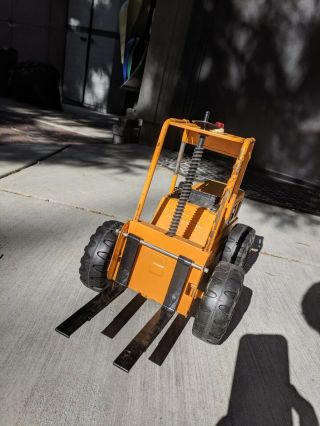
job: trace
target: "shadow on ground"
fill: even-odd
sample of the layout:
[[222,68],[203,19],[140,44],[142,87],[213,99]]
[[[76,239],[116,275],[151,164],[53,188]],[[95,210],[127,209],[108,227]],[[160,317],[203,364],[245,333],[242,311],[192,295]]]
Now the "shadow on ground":
[[255,238],[251,249],[246,260],[244,267],[245,273],[248,273],[252,267],[256,262],[262,249],[263,245],[264,238],[263,236],[255,235]]
[[[106,139],[81,135],[36,121],[36,118],[42,118],[41,111],[36,112],[30,117],[17,113],[10,113],[5,111],[0,114],[0,170],[3,163],[12,163],[12,170],[20,168],[22,164],[28,164],[40,161],[48,156],[41,154],[41,145],[46,145],[58,150],[61,144],[69,146],[63,152],[55,153],[46,160],[46,165],[60,164],[75,167],[86,168],[95,167],[101,170],[107,168],[117,172],[134,174],[147,171],[148,163],[139,164],[140,160],[150,160],[153,150],[150,146],[136,145],[128,145],[116,146],[111,144],[112,140],[111,128],[116,118],[107,116],[98,119],[97,127],[101,126],[105,129],[110,129],[109,134],[106,130]],[[314,214],[320,214],[320,198],[318,189],[276,180],[264,173],[249,169],[245,176],[243,184],[247,197],[262,202],[258,208],[263,214],[266,220],[275,220],[275,225],[279,227],[285,225],[298,226],[299,216],[289,210],[293,210]],[[209,179],[226,180],[226,172],[230,171],[230,165],[220,156],[214,159],[203,159],[199,173],[198,179]],[[164,149],[160,164],[172,170],[175,166],[176,154]],[[93,125],[94,120],[88,113],[88,118],[82,116],[78,121],[85,125]],[[318,224],[317,219],[305,215],[305,221],[312,225]],[[284,207],[288,210],[273,212],[273,205]],[[186,158],[182,175],[187,171],[189,164],[188,158]],[[18,167],[14,167],[16,163],[20,163]]]
[[[42,112],[34,110],[31,115],[20,114],[16,112],[8,111],[1,111],[0,124],[0,143],[7,143],[21,142],[34,143],[70,143],[74,144],[81,143],[112,143],[112,127],[117,121],[117,117],[104,116],[104,119],[93,117],[88,112],[88,118],[81,115],[71,116],[64,112],[62,116],[49,111]],[[95,131],[97,130],[103,130],[106,136],[105,138],[97,137]],[[93,134],[88,133],[80,131],[83,128],[90,128]]]
[[43,109],[40,109],[31,105],[13,101],[7,98],[0,98],[0,103],[1,101],[5,104],[5,108],[1,110],[1,114],[0,125],[7,123],[8,124],[13,122],[18,123],[36,123],[36,119],[52,119],[53,122],[59,124],[63,124],[67,123],[69,127],[80,127],[81,125],[93,128],[94,129],[105,129],[112,125],[118,121],[118,117],[113,115],[100,114],[87,108],[73,107],[64,105],[64,109],[61,112]]
[[[299,181],[296,182],[283,179],[267,172],[268,171],[252,168],[250,163],[241,186],[246,192],[246,197],[261,202],[292,210],[296,210],[302,212],[311,214],[320,215],[320,196],[319,187],[310,184],[306,185]],[[209,157],[203,159],[197,174],[197,179],[201,181],[208,179],[213,179],[221,181],[226,181],[230,175],[233,163],[232,159],[214,153],[210,153]],[[177,154],[169,151],[165,151],[160,161],[162,165],[173,171],[175,168]],[[189,167],[191,157],[185,156],[181,168],[181,175],[185,176]]]
[[[252,296],[252,290],[244,285],[241,295],[237,304],[235,308],[234,313],[226,333],[222,340],[220,344],[223,344],[230,336],[239,324],[248,309],[251,302]],[[248,273],[257,260],[261,251],[263,246],[263,242],[264,238],[262,236],[256,235],[252,248],[249,253],[244,267],[245,273]]]
[[316,330],[320,334],[320,282],[318,282],[313,285],[310,288],[306,293],[302,301],[302,308],[304,317],[309,326]]
[[218,422],[216,426],[274,426],[293,425],[292,414],[293,409],[299,417],[300,425],[311,426],[319,426],[315,412],[310,402],[304,399],[290,382],[288,348],[287,340],[282,335],[246,335],[241,338],[239,346],[228,410],[228,414]]
[[[67,145],[65,150],[61,150],[62,146],[57,144],[49,146],[35,143],[31,144],[19,143],[2,145],[0,142],[0,170],[1,168],[1,163],[13,163],[12,170],[16,168],[15,164],[20,165],[21,163],[27,166],[31,163],[46,160],[46,166],[49,167],[53,165],[62,165],[80,168],[87,168],[89,172],[92,167],[101,169],[112,170],[119,173],[129,173],[134,174],[140,170],[147,172],[148,167],[148,163],[143,164],[143,160],[149,160],[152,154],[149,148],[138,146],[126,145],[119,147],[112,145],[91,144],[75,145]],[[47,152],[50,147],[50,153]]]

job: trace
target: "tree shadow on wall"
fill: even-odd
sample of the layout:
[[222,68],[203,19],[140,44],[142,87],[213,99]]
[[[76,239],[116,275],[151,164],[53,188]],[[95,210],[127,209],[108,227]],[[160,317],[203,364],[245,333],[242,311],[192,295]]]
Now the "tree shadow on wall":
[[241,338],[239,347],[228,410],[228,414],[218,422],[216,426],[276,426],[293,425],[292,416],[293,409],[299,417],[300,425],[311,426],[319,426],[315,412],[311,404],[302,397],[290,382],[288,348],[286,339],[280,335],[246,335]]
[[[246,2],[218,0],[214,2],[204,0],[194,3],[193,17],[180,70],[181,79],[172,103],[172,112],[191,118],[198,117],[208,108],[212,108],[216,118],[226,122],[228,131],[242,135],[255,136],[257,141],[253,155],[253,164],[268,169],[282,172],[303,180],[320,183],[318,171],[320,167],[320,128],[319,124],[320,108],[320,57],[318,53],[320,38],[320,15],[319,0],[310,3],[299,0],[281,2],[274,0],[250,1]],[[181,97],[177,94],[187,93],[182,111],[181,109]]]

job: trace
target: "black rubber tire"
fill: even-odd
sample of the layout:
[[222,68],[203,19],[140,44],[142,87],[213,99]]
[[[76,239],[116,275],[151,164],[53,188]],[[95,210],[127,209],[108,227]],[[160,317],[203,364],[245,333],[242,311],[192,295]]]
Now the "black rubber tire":
[[239,266],[244,267],[246,260],[248,256],[249,252],[253,245],[255,237],[255,230],[247,225],[241,224],[237,224],[231,231],[228,237],[220,259],[222,261],[229,262]]
[[113,251],[117,238],[116,231],[124,225],[120,222],[116,221],[107,221],[101,225],[91,237],[89,243],[85,248],[83,257],[81,258],[79,271],[81,282],[87,287],[95,291],[100,292],[110,287],[112,283],[106,278],[106,270],[108,267]]
[[209,281],[196,313],[192,331],[193,335],[206,342],[213,344],[219,344],[225,333],[231,320],[236,304],[240,296],[243,286],[244,272],[243,268],[228,262],[220,261],[216,267]]

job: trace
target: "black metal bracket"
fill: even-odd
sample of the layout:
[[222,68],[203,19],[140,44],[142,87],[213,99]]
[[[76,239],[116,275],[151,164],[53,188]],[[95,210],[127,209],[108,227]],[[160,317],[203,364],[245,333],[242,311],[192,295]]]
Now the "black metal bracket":
[[181,296],[181,294],[187,278],[189,274],[192,261],[188,259],[183,256],[179,256],[166,296],[163,305],[167,308],[171,310],[175,310],[176,309]]
[[140,239],[132,234],[128,234],[126,243],[120,264],[115,281],[118,284],[122,286],[127,287],[132,269],[137,256],[138,251],[140,244]]
[[125,288],[118,286],[114,287],[110,287],[105,291],[99,294],[73,314],[58,326],[55,330],[59,333],[69,338],[71,335],[85,323],[89,321],[114,300],[122,293],[125,291]]

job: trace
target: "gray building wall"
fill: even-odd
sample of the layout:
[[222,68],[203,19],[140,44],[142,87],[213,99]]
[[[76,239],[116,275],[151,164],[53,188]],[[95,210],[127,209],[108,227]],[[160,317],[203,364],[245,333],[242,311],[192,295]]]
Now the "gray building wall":
[[275,0],[249,0],[245,2],[238,0],[178,0],[174,2],[163,0],[158,1],[153,23],[151,38],[143,82],[138,103],[138,111],[145,121],[142,137],[146,140],[154,140],[160,123],[169,116],[192,118],[202,118],[204,110],[211,109],[215,119],[225,122],[227,131],[245,136],[255,136],[257,141],[252,162],[254,166],[320,185],[320,57],[319,53],[320,37],[320,13],[319,0],[294,0],[282,2]]

